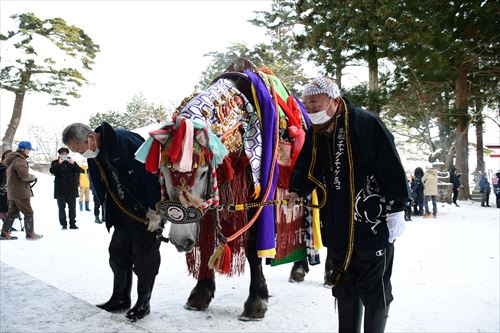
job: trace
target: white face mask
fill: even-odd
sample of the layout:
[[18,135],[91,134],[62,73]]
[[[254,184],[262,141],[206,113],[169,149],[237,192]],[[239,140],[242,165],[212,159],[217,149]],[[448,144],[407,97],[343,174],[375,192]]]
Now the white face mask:
[[96,158],[98,156],[99,152],[99,148],[96,148],[96,151],[92,151],[90,148],[90,141],[89,143],[89,149],[87,150],[83,153],[81,153],[82,156],[88,159]]
[[325,109],[314,113],[310,113],[308,114],[309,118],[314,125],[320,125],[325,123],[332,119],[327,113],[327,111],[330,105],[332,100],[330,98],[330,101]]
[[333,118],[328,115],[326,110],[323,110],[315,113],[308,114],[309,118],[314,125],[320,125],[325,123],[332,119]]
[[81,155],[86,158],[89,159],[89,158],[93,158],[97,157],[99,153],[99,149],[97,147],[96,151],[93,151],[89,149],[83,153]]

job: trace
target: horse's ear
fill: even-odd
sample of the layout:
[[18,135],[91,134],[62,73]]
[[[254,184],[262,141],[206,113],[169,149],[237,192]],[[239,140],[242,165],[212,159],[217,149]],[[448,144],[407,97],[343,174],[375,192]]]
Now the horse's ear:
[[224,71],[227,72],[243,72],[244,70],[248,70],[252,71],[256,73],[259,71],[258,67],[251,62],[247,59],[243,58],[237,58],[233,63],[229,65],[229,67]]

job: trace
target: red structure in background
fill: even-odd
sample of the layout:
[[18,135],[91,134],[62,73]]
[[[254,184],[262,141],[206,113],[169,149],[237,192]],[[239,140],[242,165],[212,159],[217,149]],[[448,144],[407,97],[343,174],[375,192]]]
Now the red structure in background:
[[492,150],[495,152],[491,154],[490,153],[489,157],[496,158],[500,158],[500,145],[486,145],[487,148]]

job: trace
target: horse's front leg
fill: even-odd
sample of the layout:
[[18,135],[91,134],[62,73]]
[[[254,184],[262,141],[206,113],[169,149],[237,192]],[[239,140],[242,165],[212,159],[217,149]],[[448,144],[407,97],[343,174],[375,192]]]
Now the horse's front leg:
[[202,311],[206,310],[214,297],[215,289],[215,278],[212,269],[212,273],[206,278],[201,280],[198,280],[196,285],[191,292],[187,302],[184,306],[186,309],[193,310]]
[[251,279],[248,297],[244,304],[244,311],[240,316],[240,320],[247,321],[254,321],[263,319],[268,308],[267,304],[269,296],[266,282],[262,268],[262,259],[257,257],[256,240],[255,236],[251,234],[248,241],[248,248],[247,257],[250,267]]

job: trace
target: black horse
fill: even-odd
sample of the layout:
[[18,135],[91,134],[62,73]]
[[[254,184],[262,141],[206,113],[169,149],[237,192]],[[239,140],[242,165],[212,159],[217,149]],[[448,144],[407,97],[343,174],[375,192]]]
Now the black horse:
[[[244,205],[250,202],[255,202],[259,192],[266,193],[270,188],[259,189],[256,180],[259,171],[254,161],[259,160],[260,151],[251,150],[260,142],[254,130],[259,127],[254,97],[250,80],[243,70],[250,69],[255,73],[260,73],[255,66],[241,58],[231,65],[227,72],[216,78],[206,90],[185,99],[177,109],[174,116],[175,122],[163,127],[158,134],[161,147],[155,154],[161,158],[158,163],[165,182],[165,195],[160,208],[167,220],[173,222],[170,227],[169,238],[178,251],[187,253],[188,269],[198,280],[187,301],[185,308],[196,310],[206,310],[215,294],[214,257],[210,258],[215,249],[230,249],[232,254],[230,258],[231,268],[225,267],[227,274],[239,274],[243,272],[246,257],[249,263],[251,278],[248,298],[245,302],[241,320],[260,320],[265,316],[269,294],[262,268],[262,259],[258,257],[256,224],[252,224],[263,207],[256,207],[238,210],[234,204]],[[222,145],[227,149],[224,160],[215,163]],[[282,190],[276,192],[274,199],[281,199],[286,193]],[[276,111],[276,122],[280,123],[279,115]],[[245,233],[241,230],[253,225]],[[304,213],[297,209],[296,216]],[[271,168],[279,166],[274,162]],[[275,92],[266,92],[271,95]]]

